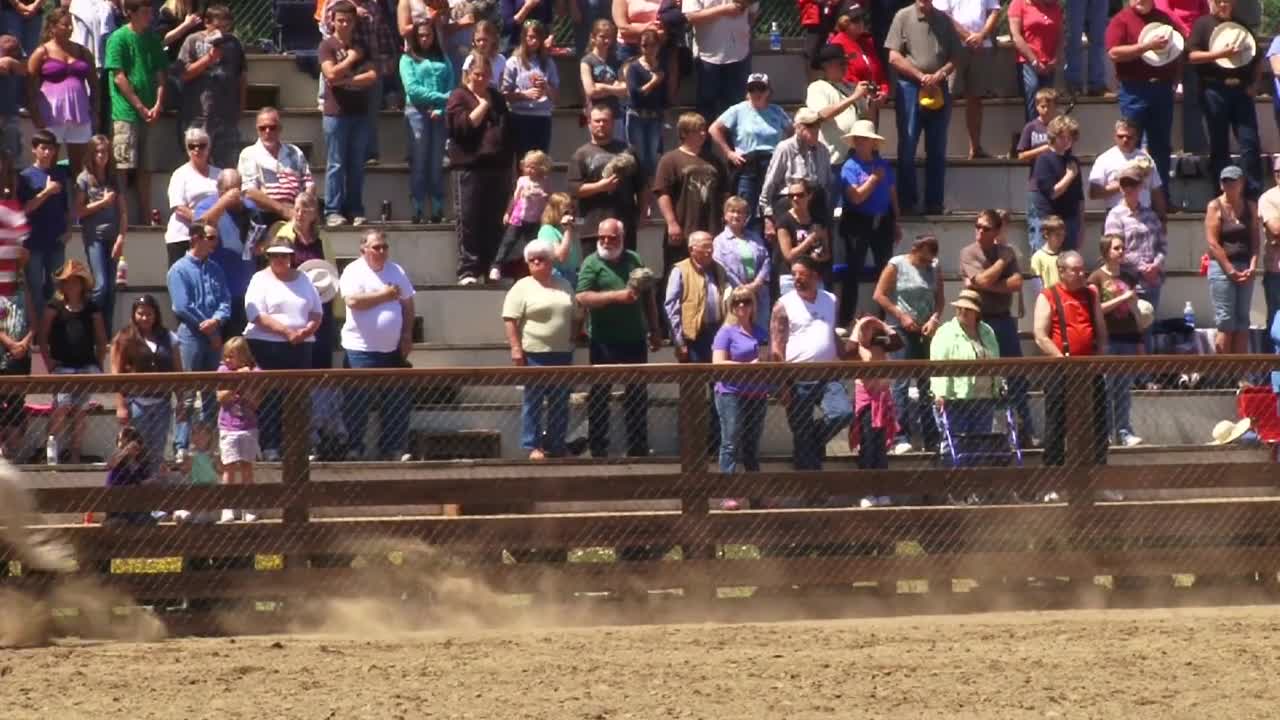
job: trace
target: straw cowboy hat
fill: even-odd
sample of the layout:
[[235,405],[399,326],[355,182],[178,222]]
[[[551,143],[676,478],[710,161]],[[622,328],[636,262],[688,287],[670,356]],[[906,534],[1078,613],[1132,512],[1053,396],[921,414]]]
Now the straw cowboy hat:
[[1251,419],[1246,417],[1234,422],[1230,420],[1222,420],[1216,424],[1212,432],[1212,440],[1209,444],[1218,445],[1224,445],[1229,444],[1237,440],[1245,434],[1251,427]]
[[1142,54],[1142,60],[1148,64],[1157,67],[1165,65],[1175,60],[1182,54],[1184,47],[1184,37],[1171,26],[1169,24],[1152,22],[1145,25],[1138,38],[1138,44],[1146,43],[1163,35],[1171,41],[1161,50],[1148,50]]
[[1222,67],[1231,69],[1243,67],[1251,62],[1257,54],[1257,48],[1256,41],[1251,32],[1241,24],[1229,21],[1219,24],[1214,30],[1210,37],[1209,52],[1218,52],[1233,47],[1238,47],[1237,51],[1232,56],[1216,59],[1216,64]]
[[94,285],[94,278],[88,266],[78,259],[69,259],[62,267],[54,277],[54,281],[62,282],[76,276],[84,281],[86,292],[92,289]]
[[311,281],[317,292],[322,303],[327,303],[333,300],[338,294],[338,287],[339,273],[336,267],[327,261],[320,259],[313,259],[304,262],[298,266],[297,270],[302,273]]
[[966,289],[961,291],[955,300],[951,303],[952,307],[971,310],[977,312],[981,312],[981,297],[977,290]]
[[876,127],[873,121],[865,119],[855,121],[850,131],[842,136],[844,139],[857,138],[867,138],[883,142],[885,138],[876,132]]

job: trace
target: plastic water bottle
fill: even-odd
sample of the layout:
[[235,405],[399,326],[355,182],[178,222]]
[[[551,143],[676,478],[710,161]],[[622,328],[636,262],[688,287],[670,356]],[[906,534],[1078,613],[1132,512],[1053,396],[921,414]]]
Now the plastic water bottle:
[[116,286],[120,288],[126,288],[128,285],[128,266],[125,258],[122,256],[117,265],[116,280]]
[[1184,320],[1189,329],[1194,330],[1196,327],[1195,315],[1193,306],[1191,301],[1187,301],[1184,307],[1183,314]]
[[48,465],[57,465],[59,458],[59,451],[57,437],[51,433],[47,438],[46,447],[46,461]]
[[778,22],[771,22],[769,40],[769,45],[772,52],[780,52],[782,49],[782,38],[780,28]]

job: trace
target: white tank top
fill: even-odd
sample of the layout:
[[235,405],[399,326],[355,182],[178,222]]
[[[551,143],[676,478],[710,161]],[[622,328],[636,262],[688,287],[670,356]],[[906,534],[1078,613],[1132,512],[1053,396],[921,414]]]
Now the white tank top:
[[788,319],[789,328],[785,356],[786,362],[823,362],[838,360],[834,334],[836,318],[836,303],[834,294],[819,289],[814,303],[805,302],[795,290],[788,293],[780,299]]

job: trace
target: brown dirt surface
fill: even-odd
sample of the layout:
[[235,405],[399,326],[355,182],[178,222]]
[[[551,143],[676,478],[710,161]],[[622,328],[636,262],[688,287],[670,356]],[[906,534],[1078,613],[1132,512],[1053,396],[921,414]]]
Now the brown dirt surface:
[[0,650],[0,716],[8,720],[108,718],[545,718],[549,719],[676,718],[1275,718],[1274,678],[1280,666],[1280,617],[1273,606],[1223,609],[1070,611],[761,624],[474,630],[403,634],[319,635],[166,640],[152,643],[65,643],[38,649]]

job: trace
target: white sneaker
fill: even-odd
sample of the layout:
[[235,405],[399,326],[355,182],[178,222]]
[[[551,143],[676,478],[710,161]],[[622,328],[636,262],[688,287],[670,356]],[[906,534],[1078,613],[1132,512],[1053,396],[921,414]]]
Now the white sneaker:
[[363,216],[355,216],[352,220],[352,226],[359,227],[365,225],[368,219]]
[[470,286],[475,285],[479,283],[478,279],[472,276],[468,275],[461,277],[458,281],[458,285],[463,286]]
[[218,523],[227,523],[234,522],[236,518],[236,511],[232,509],[222,509]]
[[500,268],[494,267],[490,269],[488,274],[488,278],[490,282],[498,282],[502,279]]
[[1043,503],[1056,503],[1061,502],[1060,494],[1056,491],[1049,491],[1043,495],[1042,500]]
[[1134,447],[1143,443],[1143,438],[1132,434],[1127,434],[1122,437],[1122,445],[1125,447]]
[[415,459],[412,453],[408,453],[406,452],[400,456],[400,462],[410,462]]
[[241,511],[241,521],[249,523],[254,522],[258,520],[258,515],[245,511]]
[[181,465],[185,462],[187,455],[187,450],[180,448],[175,451],[174,457],[174,461],[175,465]]
[[173,512],[172,516],[175,523],[184,523],[190,520],[192,514],[190,511],[182,510],[178,510]]
[[913,447],[911,443],[903,441],[905,442],[899,442],[894,445],[891,451],[892,455],[903,455],[912,451]]
[[879,498],[876,496],[865,496],[859,502],[859,506],[864,509],[877,507],[879,503]]
[[325,223],[327,227],[332,228],[340,226],[346,221],[344,216],[337,214],[331,214],[326,216]]

